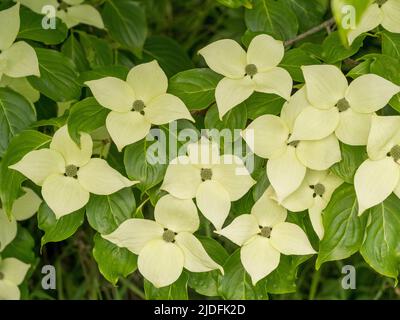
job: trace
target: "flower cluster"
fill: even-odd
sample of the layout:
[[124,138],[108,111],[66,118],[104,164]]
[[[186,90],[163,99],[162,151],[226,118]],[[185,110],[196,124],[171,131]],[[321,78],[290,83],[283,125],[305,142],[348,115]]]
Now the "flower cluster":
[[[215,42],[198,51],[210,68],[223,76],[216,87],[215,99],[220,119],[256,92],[279,95],[286,101],[279,115],[263,115],[250,122],[240,135],[254,154],[267,160],[266,173],[270,185],[248,213],[230,217],[232,203],[244,197],[256,183],[241,157],[226,152],[209,137],[203,136],[187,145],[185,154],[170,160],[160,188],[166,194],[159,198],[154,209],[154,219],[136,217],[125,220],[110,233],[102,234],[102,238],[137,255],[140,273],[157,288],[173,284],[185,269],[193,272],[224,271],[223,267],[213,260],[196,234],[200,227],[199,211],[214,228],[215,236],[227,238],[240,247],[240,258],[254,285],[278,267],[281,255],[310,255],[316,253],[303,229],[296,224],[287,221],[288,212],[308,211],[310,221],[319,240],[324,238],[322,215],[334,192],[344,181],[331,171],[332,166],[342,160],[340,144],[367,147],[368,157],[357,170],[354,180],[360,214],[383,201],[393,192],[400,198],[400,116],[381,116],[377,114],[400,90],[399,86],[375,74],[364,74],[350,83],[340,69],[333,65],[311,65],[302,67],[305,84],[294,91],[291,75],[279,65],[285,53],[284,43],[262,33],[253,38],[246,52],[236,41],[224,39]],[[130,180],[94,152],[93,136],[81,131],[79,145],[71,137],[68,124],[57,129],[49,146],[28,152],[8,168],[22,174],[40,187],[42,197],[58,220],[85,207],[92,195],[110,195],[141,182]],[[179,119],[195,121],[184,102],[168,91],[168,78],[156,60],[134,66],[124,80],[114,77],[106,77],[85,82],[96,100],[108,113],[104,124],[109,136],[119,151],[145,138],[153,126],[165,125]],[[9,34],[0,36],[0,77],[21,78],[30,75],[40,76],[36,54],[32,47],[22,41],[14,43],[19,29],[19,2],[11,8],[0,12],[0,27],[7,27]],[[43,5],[51,2],[58,10],[56,15],[70,27],[82,22],[103,29],[103,24],[99,13],[81,0],[41,1],[17,0],[38,13]],[[16,222],[30,217],[38,210],[41,200],[31,189],[23,189],[25,194],[15,201],[11,221],[0,209],[0,252],[15,238],[17,230]],[[14,258],[0,259],[0,298],[19,298],[18,287],[30,266]],[[383,5],[373,4],[356,30],[351,33],[351,42],[362,32],[378,24],[397,32],[400,24],[389,12],[399,9],[397,0],[388,0]]]

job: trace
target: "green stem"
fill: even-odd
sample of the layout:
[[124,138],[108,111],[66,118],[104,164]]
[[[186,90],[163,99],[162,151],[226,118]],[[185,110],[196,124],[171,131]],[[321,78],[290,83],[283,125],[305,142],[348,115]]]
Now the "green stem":
[[121,283],[131,290],[135,295],[144,300],[146,299],[144,292],[134,284],[128,280],[123,278],[120,278]]
[[319,282],[321,275],[321,269],[319,269],[319,270],[315,272],[313,276],[308,299],[310,300],[314,300],[317,292]]

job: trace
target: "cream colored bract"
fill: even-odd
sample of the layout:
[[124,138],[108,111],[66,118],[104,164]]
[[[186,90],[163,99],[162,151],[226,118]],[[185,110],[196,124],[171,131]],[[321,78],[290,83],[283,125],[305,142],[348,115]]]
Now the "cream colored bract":
[[51,6],[58,9],[56,15],[66,24],[69,29],[79,24],[84,24],[93,26],[103,30],[104,26],[103,21],[99,12],[92,6],[88,4],[84,4],[84,0],[63,0],[61,5],[57,0],[13,0],[18,2],[36,12],[41,14],[46,12],[42,11],[45,6]]
[[400,0],[387,0],[384,4],[380,6],[376,3],[371,4],[361,18],[360,23],[356,27],[356,28],[350,31],[347,36],[350,46],[356,38],[363,33],[367,32],[375,28],[381,24],[384,28],[390,32],[395,33],[400,33]]
[[359,206],[359,213],[360,215],[370,208],[382,202],[393,192],[400,198],[400,163],[398,155],[400,148],[400,131],[400,116],[388,116],[384,117],[374,116],[372,122],[371,130],[369,135],[367,148],[369,159],[365,160],[358,169],[355,175],[354,182],[356,192]]
[[216,86],[215,96],[220,118],[222,118],[228,111],[248,98],[254,91],[268,93],[276,94],[288,100],[290,96],[292,88],[292,80],[290,74],[283,68],[277,67],[284,55],[284,47],[282,42],[274,39],[268,35],[257,35],[251,42],[246,53],[242,47],[235,40],[226,39],[217,41],[200,50],[199,54],[203,56],[209,67],[214,71],[225,77]]
[[14,258],[10,258],[2,259],[0,257],[0,300],[20,300],[20,291],[18,287],[23,281],[30,266]]
[[192,272],[205,272],[217,269],[223,271],[222,267],[212,260],[204,249],[201,243],[193,234],[199,227],[199,219],[196,207],[192,200],[183,200],[175,198],[170,195],[166,195],[157,202],[154,213],[155,221],[143,219],[129,219],[122,223],[115,231],[108,235],[103,235],[104,238],[121,247],[125,247],[134,253],[139,255],[138,260],[138,267],[141,274],[157,288],[170,285],[178,279],[184,268]]
[[108,165],[106,161],[98,158],[91,158],[93,144],[90,135],[82,132],[80,141],[81,147],[78,147],[70,137],[68,132],[67,125],[59,129],[54,135],[49,148],[32,151],[27,154],[17,163],[9,168],[19,171],[39,186],[42,186],[42,195],[45,201],[54,212],[57,218],[71,213],[85,206],[88,202],[90,193],[101,195],[106,195],[114,193],[124,188],[131,186],[138,182],[129,180]]
[[147,63],[136,66],[130,70],[126,81],[111,77],[86,82],[99,104],[111,110],[106,120],[106,125],[108,132],[120,151],[126,146],[142,139],[149,133],[152,124],[157,125],[165,124],[180,119],[186,119],[194,121],[184,103],[177,97],[167,93],[168,84],[168,80],[165,74],[156,61]]
[[255,183],[244,165],[243,161],[235,155],[220,155],[219,150],[219,146],[215,143],[211,142],[203,136],[199,141],[188,146],[188,155],[179,157],[171,161],[167,169],[161,189],[165,190],[175,197],[182,199],[189,199],[196,198],[196,202],[198,207],[205,217],[214,225],[216,229],[220,229],[225,221],[229,213],[232,201],[236,201],[246,194]]
[[250,275],[254,285],[269,274],[278,267],[280,259],[280,254],[291,255],[305,255],[317,253],[312,247],[304,231],[296,224],[285,222],[287,215],[286,209],[280,206],[271,198],[273,194],[273,190],[270,187],[254,205],[251,214],[244,214],[239,216],[228,226],[216,232],[226,237],[236,244],[241,246],[240,253],[241,261],[245,269]]
[[293,140],[292,135],[298,116],[307,109],[312,108],[306,98],[305,92],[305,88],[301,88],[284,106],[281,112],[281,116],[267,115],[261,116],[255,120],[243,131],[242,135],[255,154],[261,157],[269,159],[267,166],[267,172],[268,178],[277,195],[277,200],[281,202],[298,188],[301,184],[306,174],[306,168],[317,170],[327,170],[335,163],[341,161],[341,155],[339,143],[334,135],[332,134],[317,140]]
[[16,40],[20,27],[19,4],[17,4],[7,10],[0,11],[0,81],[3,75],[13,78],[19,78],[29,76],[31,75],[40,76],[39,65],[35,50],[24,41],[13,42]]
[[340,141],[350,145],[366,145],[370,127],[371,119],[375,112],[386,106],[390,100],[396,93],[400,92],[400,87],[389,81],[381,77],[374,74],[369,74],[363,75],[352,81],[349,86],[346,78],[340,69],[332,65],[314,65],[302,67],[303,72],[306,84],[306,92],[307,98],[312,106],[304,109],[298,116],[294,124],[293,133],[290,140],[315,140],[324,138],[334,133]]

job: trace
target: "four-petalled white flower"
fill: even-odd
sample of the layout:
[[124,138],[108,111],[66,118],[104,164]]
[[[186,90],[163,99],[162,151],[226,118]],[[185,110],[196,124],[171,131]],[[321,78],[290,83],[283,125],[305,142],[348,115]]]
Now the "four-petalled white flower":
[[301,212],[308,209],[309,216],[313,227],[320,240],[324,235],[324,228],[322,222],[322,212],[328,204],[334,191],[344,182],[342,179],[327,171],[318,171],[308,170],[303,182],[299,188],[282,202],[282,206],[292,212]]
[[20,78],[32,75],[40,76],[39,66],[37,56],[35,50],[24,41],[13,42],[16,40],[20,27],[20,22],[19,11],[20,5],[17,4],[12,7],[2,11],[0,11],[0,80],[4,74],[5,75],[12,78]]
[[196,198],[196,202],[198,207],[204,216],[214,225],[216,229],[220,229],[225,221],[229,213],[231,205],[231,201],[236,201],[246,194],[255,183],[241,159],[236,156],[229,154],[220,156],[218,144],[212,142],[203,136],[199,141],[188,145],[187,150],[188,156],[180,156],[171,161],[167,169],[161,189],[165,190],[175,197],[182,199],[189,199]]
[[169,194],[161,198],[156,204],[154,213],[155,221],[143,219],[129,219],[125,221],[113,232],[107,235],[103,235],[104,238],[120,247],[124,247],[138,255],[138,268],[142,275],[153,284],[156,288],[167,286],[176,281],[180,276],[184,268],[192,272],[205,272],[217,269],[223,271],[222,267],[212,260],[207,253],[200,242],[193,234],[199,227],[199,219],[196,207],[192,200],[183,200],[175,198]]
[[375,28],[381,24],[384,28],[390,32],[395,33],[400,33],[400,0],[377,0],[370,5],[362,16],[358,25],[353,29],[349,32],[347,36],[350,46],[356,38],[363,33],[367,32]]
[[30,265],[22,262],[15,258],[11,258],[1,259],[0,257],[0,300],[20,300],[20,291],[18,287],[23,281],[30,267]]
[[291,140],[294,124],[299,114],[304,110],[311,107],[306,98],[305,92],[305,88],[302,88],[286,103],[282,109],[280,117],[273,115],[263,115],[254,120],[242,133],[244,139],[255,154],[263,158],[269,159],[266,169],[268,178],[276,193],[278,202],[280,203],[300,186],[306,174],[306,168],[317,170],[325,170],[341,160],[341,154],[339,142],[333,133],[319,140]]
[[79,148],[69,135],[67,126],[64,126],[56,131],[50,144],[50,148],[41,149],[29,152],[17,163],[9,167],[20,172],[39,186],[42,186],[42,195],[45,201],[54,212],[57,218],[67,215],[85,206],[89,200],[90,193],[101,195],[108,195],[116,192],[124,188],[131,186],[137,182],[128,180],[117,171],[108,165],[105,160],[97,158],[91,158],[92,154],[93,143],[89,134],[85,133],[81,133],[80,144]]
[[255,37],[251,42],[248,48],[247,53],[235,40],[225,39],[214,42],[199,51],[199,54],[203,56],[208,66],[214,71],[225,77],[216,86],[215,96],[220,118],[237,105],[246,100],[254,91],[259,92],[276,94],[288,100],[291,94],[293,82],[289,73],[283,68],[277,67],[283,58],[284,54],[284,46],[282,42],[274,39],[271,36],[263,34]]
[[363,162],[356,172],[354,179],[354,183],[358,201],[360,215],[368,209],[383,202],[393,191],[400,199],[400,116],[374,116],[372,122],[370,134],[368,139],[367,150],[369,158]]
[[48,13],[45,6],[50,6],[57,9],[56,16],[62,20],[66,24],[69,29],[79,24],[84,24],[96,27],[100,29],[104,28],[103,20],[99,12],[93,6],[88,4],[84,4],[84,0],[62,0],[62,2],[55,0],[14,0],[29,8],[33,11],[40,14]]
[[167,93],[168,84],[168,80],[165,74],[156,61],[152,61],[132,68],[129,73],[126,81],[121,80],[113,77],[107,77],[97,80],[89,81],[85,83],[91,90],[94,96],[100,105],[111,110],[106,119],[106,127],[112,139],[121,151],[125,146],[143,139],[149,132],[152,124],[157,125],[162,125],[180,119],[188,119],[194,121],[184,103],[177,97]]
[[370,128],[371,119],[375,112],[386,106],[390,100],[396,93],[400,92],[400,86],[397,85],[375,74],[368,74],[360,76],[349,84],[346,78],[340,69],[332,65],[314,65],[302,67],[303,73],[305,79],[307,98],[312,106],[304,109],[298,116],[295,122],[293,132],[290,141],[301,140],[316,140],[324,138],[334,133],[340,141],[350,145],[366,145]]
[[289,255],[305,255],[317,253],[312,247],[305,233],[300,227],[295,224],[286,222],[287,213],[286,209],[280,206],[271,198],[273,194],[273,190],[269,188],[254,205],[250,214],[243,214],[238,217],[229,225],[221,230],[216,232],[224,236],[241,247],[240,252],[241,261],[245,269],[250,275],[254,285],[269,274],[278,267],[280,260],[280,254]]

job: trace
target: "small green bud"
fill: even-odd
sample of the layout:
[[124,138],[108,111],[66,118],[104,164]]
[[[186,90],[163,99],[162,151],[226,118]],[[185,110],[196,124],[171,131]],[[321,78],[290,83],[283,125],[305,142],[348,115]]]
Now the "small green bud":
[[245,68],[245,73],[251,77],[257,74],[258,73],[258,69],[257,69],[256,65],[252,64],[248,64]]
[[343,112],[350,108],[350,105],[348,101],[344,98],[340,100],[339,100],[337,104],[336,105],[337,109],[338,107],[339,112]]
[[162,236],[163,240],[167,242],[174,242],[175,240],[175,233],[173,231],[166,229],[168,230],[165,230]]
[[260,230],[260,235],[263,237],[270,238],[272,230],[272,228],[270,227],[262,227]]
[[65,176],[69,177],[73,177],[73,178],[77,177],[77,175],[79,168],[77,166],[73,165],[68,165],[65,170]]
[[136,111],[140,113],[144,111],[145,106],[144,102],[141,100],[138,100],[134,101],[134,102],[132,106],[133,111]]
[[400,145],[395,145],[397,146],[394,146],[391,150],[389,154],[394,160],[394,161],[398,162],[396,161],[400,160]]
[[202,168],[200,173],[202,181],[211,180],[212,176],[212,170],[208,168]]

